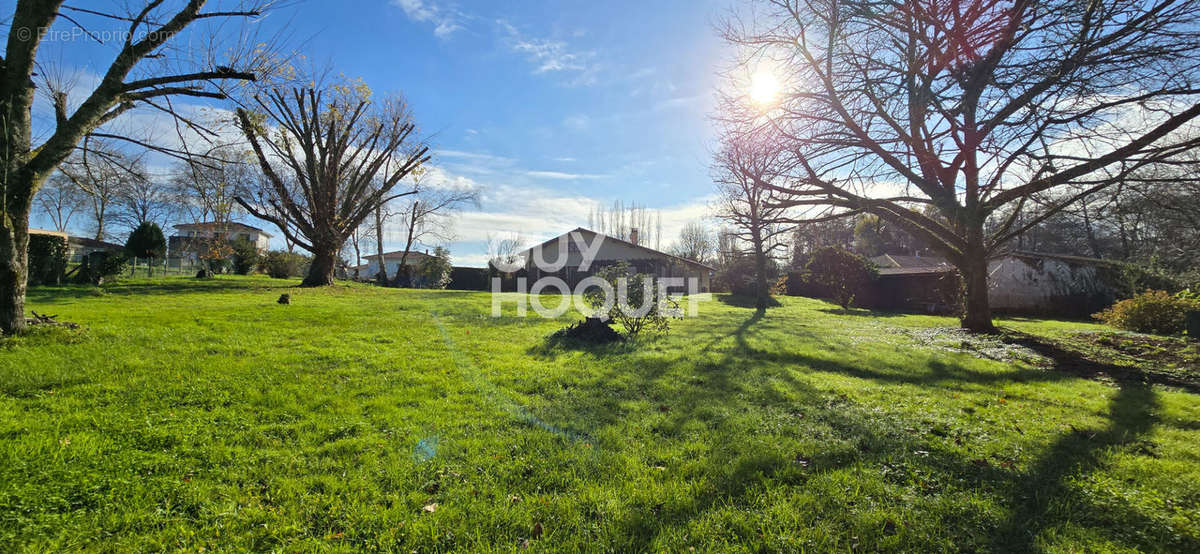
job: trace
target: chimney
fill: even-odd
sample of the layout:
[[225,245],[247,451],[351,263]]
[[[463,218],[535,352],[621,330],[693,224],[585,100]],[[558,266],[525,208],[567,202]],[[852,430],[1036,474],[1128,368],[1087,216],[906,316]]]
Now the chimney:
[[630,242],[636,245],[638,244],[638,237],[639,233],[638,228],[635,227],[630,230],[629,239],[630,237]]

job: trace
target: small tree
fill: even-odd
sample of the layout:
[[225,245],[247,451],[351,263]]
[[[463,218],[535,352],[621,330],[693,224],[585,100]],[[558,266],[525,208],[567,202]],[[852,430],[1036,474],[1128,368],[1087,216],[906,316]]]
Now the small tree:
[[[131,258],[146,258],[150,260],[164,257],[166,250],[166,242],[161,229],[156,223],[147,221],[138,225],[130,235],[125,245],[125,251]],[[148,261],[147,268],[147,276],[152,275],[153,261]]]
[[260,264],[263,258],[258,249],[256,244],[244,237],[240,237],[231,243],[231,247],[233,251],[232,265],[234,273],[241,275],[249,275]]
[[854,300],[877,275],[877,271],[871,263],[862,257],[840,247],[826,247],[817,251],[809,261],[807,267],[813,281],[829,290],[835,300],[843,310],[848,309]]
[[422,288],[444,289],[449,283],[452,267],[448,250],[442,247],[437,247],[432,255],[421,261],[418,270],[422,280]]
[[283,250],[275,250],[267,253],[263,258],[262,265],[266,273],[273,278],[288,278],[296,276],[300,273],[301,267],[306,261],[305,256]]
[[648,330],[656,334],[666,334],[669,330],[669,320],[673,317],[678,317],[679,304],[671,299],[652,275],[639,273],[631,275],[628,263],[621,262],[601,269],[594,275],[608,284],[608,290],[595,286],[585,289],[584,300],[595,310],[595,316],[620,323],[624,328],[628,337],[633,340],[642,330]]

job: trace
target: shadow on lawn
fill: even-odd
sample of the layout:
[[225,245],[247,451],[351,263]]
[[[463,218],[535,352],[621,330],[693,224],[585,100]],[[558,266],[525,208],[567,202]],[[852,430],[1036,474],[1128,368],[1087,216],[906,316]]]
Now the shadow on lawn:
[[815,311],[840,316],[870,317],[875,318],[882,318],[899,317],[909,315],[901,312],[885,311],[880,311],[863,308],[852,308],[845,310],[838,308],[822,308]]
[[226,291],[274,290],[296,287],[292,281],[278,281],[258,280],[252,281],[215,279],[199,279],[188,277],[171,277],[158,280],[148,280],[129,282],[118,282],[101,286],[77,284],[32,287],[27,294],[29,301],[36,304],[55,304],[75,299],[100,297],[109,295],[118,296],[142,295],[146,296],[173,295]]
[[[573,415],[600,426],[623,425],[622,403],[647,399],[660,405],[663,420],[649,431],[664,441],[678,440],[699,429],[714,437],[696,457],[703,460],[703,477],[690,502],[668,506],[661,504],[642,506],[618,524],[633,543],[625,546],[638,550],[653,549],[658,534],[686,527],[705,514],[733,505],[753,504],[767,482],[772,486],[799,485],[820,474],[852,467],[900,467],[899,474],[933,476],[950,483],[970,483],[974,493],[997,498],[1008,508],[1003,522],[981,516],[973,521],[943,521],[964,550],[1035,551],[1039,534],[1065,524],[1083,525],[1117,544],[1142,549],[1178,548],[1183,551],[1200,551],[1200,541],[1179,535],[1124,503],[1098,503],[1070,484],[1103,468],[1110,450],[1131,449],[1141,455],[1148,446],[1144,438],[1158,421],[1154,414],[1159,402],[1154,390],[1128,378],[1120,369],[1084,359],[1045,343],[1029,344],[1056,362],[1056,370],[985,373],[938,361],[928,363],[929,372],[914,376],[906,368],[872,369],[796,353],[759,350],[748,340],[767,316],[757,311],[722,338],[733,338],[733,343],[719,360],[692,361],[687,358],[644,357],[628,365],[613,364],[607,373],[595,376],[595,386],[607,394],[585,394],[572,405]],[[791,370],[794,365],[891,384],[913,384],[953,389],[955,383],[992,386],[1001,382],[1054,381],[1101,375],[1114,379],[1120,388],[1109,402],[1106,428],[1096,431],[1073,430],[1054,440],[1025,472],[1006,461],[974,459],[938,447],[938,438],[905,428],[913,423],[860,407],[848,397],[820,390]],[[826,425],[849,447],[787,453],[754,447],[763,440],[796,441],[786,430],[779,436],[730,416],[767,408],[792,414],[807,426]],[[845,529],[864,544],[885,540],[895,529]],[[838,509],[840,499],[820,498],[829,508]],[[680,365],[691,369],[689,378],[678,375]],[[908,476],[896,484],[916,487]],[[765,360],[774,364],[746,364],[746,360]],[[854,524],[867,525],[848,514]]]
[[[732,306],[744,308],[756,308],[756,298],[750,296],[746,296],[727,294],[716,294],[712,296],[722,303]],[[768,297],[767,304],[767,308],[773,308],[783,306],[775,297]]]

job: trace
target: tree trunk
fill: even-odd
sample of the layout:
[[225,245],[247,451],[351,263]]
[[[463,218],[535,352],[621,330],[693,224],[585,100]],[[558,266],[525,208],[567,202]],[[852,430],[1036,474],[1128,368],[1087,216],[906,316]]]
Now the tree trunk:
[[27,283],[28,261],[28,210],[15,210],[7,221],[0,221],[0,333],[13,334],[22,332],[26,329],[25,306],[25,295]]
[[765,311],[768,305],[768,291],[766,275],[766,255],[764,248],[763,240],[760,232],[755,231],[752,236],[755,251],[756,305],[756,310],[760,311]]
[[328,286],[334,284],[334,274],[336,265],[338,248],[320,248],[315,251],[308,273],[300,285],[303,287],[311,287]]
[[963,282],[963,312],[961,318],[961,328],[974,332],[991,333],[997,331],[993,324],[988,295],[988,270],[987,261],[983,248],[971,248],[964,254],[965,263],[958,268],[961,274]]
[[377,281],[379,285],[384,286],[388,285],[389,281],[384,255],[383,225],[382,206],[377,206],[374,215],[374,220],[376,243],[377,262],[378,270],[376,276]]

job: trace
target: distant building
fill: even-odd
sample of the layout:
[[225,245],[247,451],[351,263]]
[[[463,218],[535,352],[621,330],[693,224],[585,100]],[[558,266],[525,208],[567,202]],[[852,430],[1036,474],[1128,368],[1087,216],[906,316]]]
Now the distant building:
[[[1107,307],[1117,298],[1113,278],[1120,265],[1106,260],[1068,255],[1013,251],[995,256],[989,260],[989,304],[994,311],[1062,315],[1086,315]],[[862,303],[875,308],[945,313],[956,311],[960,296],[960,282],[956,268],[938,256],[903,256],[884,254],[870,259],[879,269],[879,279]]]
[[179,224],[174,226],[176,232],[168,238],[168,255],[172,258],[189,258],[193,260],[198,259],[202,249],[209,247],[213,240],[221,239],[231,243],[240,239],[246,239],[256,246],[261,253],[269,249],[269,240],[273,235],[259,228],[236,222],[223,223],[209,222],[188,224]]
[[[525,260],[525,270],[530,285],[543,276],[557,276],[573,288],[583,279],[594,274],[603,267],[625,261],[638,272],[663,277],[697,278],[699,292],[708,292],[715,268],[695,261],[655,250],[639,244],[637,229],[632,231],[630,241],[622,240],[583,228],[578,228],[525,250],[522,254]],[[592,244],[597,240],[601,240],[597,253],[587,269],[583,269],[583,255],[577,243],[571,235],[576,233],[586,244]],[[540,259],[552,265],[557,265],[560,239],[566,240],[566,262],[558,271],[547,272],[537,267],[535,253],[540,254]]]
[[[398,273],[402,257],[404,260],[404,265],[410,267],[417,267],[430,255],[426,252],[410,251],[405,258],[404,251],[395,251],[382,254],[383,264],[389,277],[394,279]],[[363,256],[367,263],[347,269],[351,276],[357,270],[359,280],[373,280],[380,271],[379,253],[371,255]]]
[[81,261],[83,257],[94,252],[118,252],[123,250],[123,246],[118,244],[108,242],[85,237],[73,236],[57,231],[31,228],[29,230],[30,234],[37,234],[57,236],[61,237],[67,240],[67,245],[68,249],[67,254],[68,261],[77,263]]

